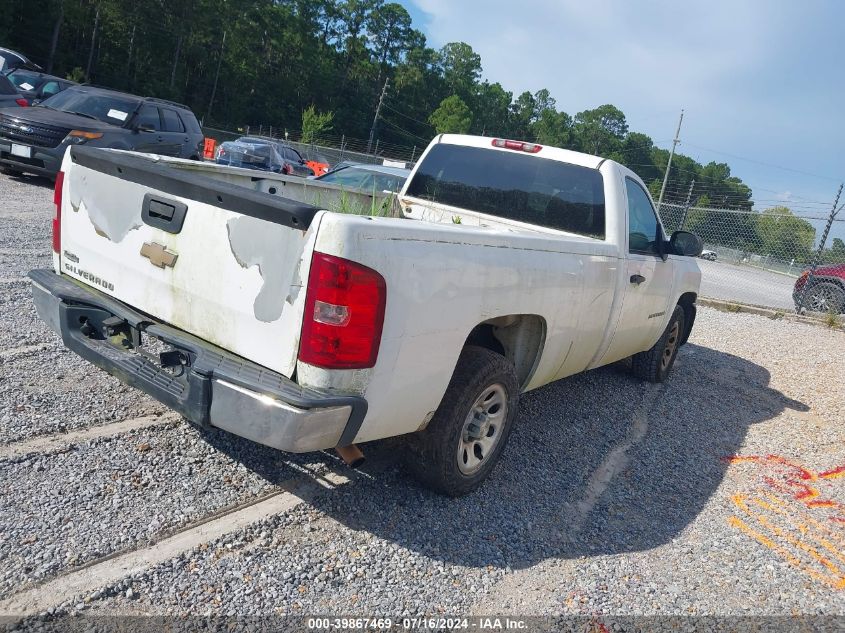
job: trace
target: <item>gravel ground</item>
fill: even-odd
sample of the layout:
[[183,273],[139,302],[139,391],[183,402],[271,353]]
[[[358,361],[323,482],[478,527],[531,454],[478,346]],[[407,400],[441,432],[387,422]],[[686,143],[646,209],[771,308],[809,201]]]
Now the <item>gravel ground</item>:
[[29,270],[36,268],[42,268],[51,266],[51,219],[53,214],[52,185],[48,180],[40,178],[11,178],[0,174],[0,198],[2,198],[2,211],[0,211],[0,281],[25,277]]
[[314,472],[325,468],[320,454],[292,457],[216,430],[200,430],[186,423],[176,423],[73,445],[67,451],[28,455],[22,458],[0,462],[0,493],[5,504],[0,520],[0,599],[32,582],[127,547],[143,545],[149,540],[221,509],[270,491],[274,485],[299,473],[295,466],[308,465]]
[[[527,394],[502,463],[478,494],[450,501],[420,489],[406,476],[400,460],[378,474],[308,498],[306,503],[68,603],[55,612],[264,615],[325,613],[370,615],[492,613],[605,616],[630,614],[845,615],[845,520],[845,479],[837,468],[845,464],[845,395],[844,334],[818,327],[702,308],[690,343],[682,350],[672,378],[664,386],[642,385],[619,365],[568,379]],[[301,473],[299,466],[326,467],[321,454],[292,458],[219,432],[201,432],[183,423],[81,443],[67,451],[0,461],[3,511],[0,515],[0,594],[7,595],[120,548],[136,546],[224,507],[253,498]],[[15,281],[35,259],[48,266],[50,190],[0,176],[0,307],[13,317],[0,325],[0,443],[164,411],[158,404],[79,361],[46,336],[27,303],[26,288]],[[366,449],[375,457],[390,451],[378,445]]]
[[102,371],[94,371],[76,355],[62,347],[56,337],[51,334],[49,340],[41,349],[26,350],[0,358],[0,444],[5,444],[36,436],[100,425],[119,420],[164,413],[167,408],[147,395],[129,387]]
[[[481,492],[454,502],[418,489],[399,467],[371,480],[328,493],[297,509],[113,586],[91,607],[94,613],[124,612],[217,614],[320,613],[396,614],[495,613],[562,615],[740,615],[845,614],[844,594],[827,581],[845,578],[845,573],[833,573],[788,538],[800,537],[800,522],[818,521],[818,533],[845,541],[845,532],[828,511],[806,508],[764,481],[772,474],[753,462],[729,464],[730,456],[778,454],[821,472],[845,463],[845,432],[830,413],[838,407],[842,389],[809,390],[790,381],[803,362],[801,354],[786,362],[772,363],[772,355],[791,354],[791,340],[815,340],[814,378],[820,384],[843,385],[842,365],[837,360],[845,335],[802,325],[702,310],[695,336],[683,352],[671,381],[664,386],[642,386],[618,366],[575,377],[527,395],[503,462]],[[775,504],[766,493],[789,505],[770,529],[741,510],[734,500],[738,494]],[[750,341],[774,334],[782,344],[769,349],[767,367],[730,352],[747,333]],[[845,503],[841,479],[829,479],[822,493],[825,499]],[[769,535],[774,546],[763,544],[730,522],[741,517],[747,527]],[[843,547],[827,554],[843,570]]]
[[58,345],[59,337],[55,334],[38,318],[33,304],[30,284],[28,279],[9,280],[0,282],[0,312],[10,317],[0,319],[0,353],[4,359],[11,355],[16,348],[37,345],[47,344]]

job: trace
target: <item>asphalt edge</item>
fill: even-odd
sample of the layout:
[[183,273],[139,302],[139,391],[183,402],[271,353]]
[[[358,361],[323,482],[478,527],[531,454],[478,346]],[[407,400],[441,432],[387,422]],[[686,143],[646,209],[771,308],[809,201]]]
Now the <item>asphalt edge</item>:
[[782,310],[718,299],[700,297],[695,301],[699,305],[709,307],[728,313],[747,313],[766,317],[775,320],[783,320],[811,325],[831,330],[837,330],[845,332],[845,321],[840,320],[838,324],[830,325],[823,318],[796,314],[787,310]]

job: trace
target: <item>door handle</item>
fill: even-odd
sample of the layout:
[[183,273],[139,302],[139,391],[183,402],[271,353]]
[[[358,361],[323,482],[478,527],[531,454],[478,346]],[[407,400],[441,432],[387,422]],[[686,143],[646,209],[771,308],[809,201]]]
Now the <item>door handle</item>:
[[646,281],[645,277],[639,274],[635,274],[630,277],[630,283],[634,284],[638,286],[642,283]]

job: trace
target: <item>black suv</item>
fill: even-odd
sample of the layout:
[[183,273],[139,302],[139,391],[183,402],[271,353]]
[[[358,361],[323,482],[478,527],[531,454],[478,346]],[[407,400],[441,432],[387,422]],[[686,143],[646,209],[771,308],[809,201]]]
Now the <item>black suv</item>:
[[81,85],[70,87],[33,107],[0,109],[0,168],[8,172],[29,172],[54,178],[60,167],[66,148],[73,144],[130,150],[194,159],[202,156],[203,134],[195,116],[186,106],[155,98],[141,97],[97,87]]

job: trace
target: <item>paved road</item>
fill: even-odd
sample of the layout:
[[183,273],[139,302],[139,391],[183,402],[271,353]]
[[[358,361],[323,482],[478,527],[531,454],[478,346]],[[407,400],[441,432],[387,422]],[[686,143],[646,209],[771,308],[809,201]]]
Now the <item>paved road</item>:
[[699,259],[698,261],[702,274],[701,295],[710,298],[732,300],[748,304],[793,310],[792,291],[796,278],[785,275],[747,266],[736,265],[724,262],[712,262]]

